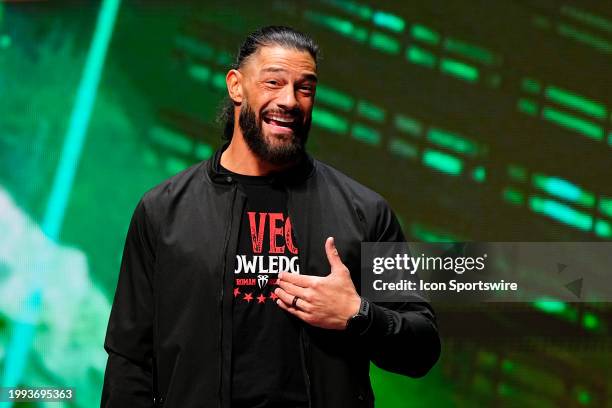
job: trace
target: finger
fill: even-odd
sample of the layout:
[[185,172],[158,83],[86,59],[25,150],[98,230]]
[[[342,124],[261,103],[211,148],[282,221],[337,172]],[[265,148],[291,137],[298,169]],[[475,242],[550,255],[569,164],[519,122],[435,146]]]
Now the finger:
[[280,281],[285,281],[293,283],[294,285],[299,286],[304,288],[312,286],[313,282],[322,278],[317,276],[301,275],[297,273],[285,272],[281,272],[278,277]]
[[336,267],[345,266],[342,262],[335,244],[335,239],[332,237],[328,237],[325,243],[325,249],[329,264],[332,268]]
[[[288,307],[295,309],[292,304],[295,296],[288,293],[281,288],[277,288],[273,291],[283,303]],[[304,299],[300,298],[297,302],[296,307],[305,311],[310,310],[310,304]]]
[[307,321],[309,318],[309,314],[305,312],[302,310],[287,306],[284,302],[277,298],[276,303],[281,309],[282,309],[294,315],[304,321]]
[[307,289],[296,285],[290,282],[282,280],[278,280],[277,284],[286,292],[291,295],[300,297],[300,299],[309,300],[309,294],[307,291]]

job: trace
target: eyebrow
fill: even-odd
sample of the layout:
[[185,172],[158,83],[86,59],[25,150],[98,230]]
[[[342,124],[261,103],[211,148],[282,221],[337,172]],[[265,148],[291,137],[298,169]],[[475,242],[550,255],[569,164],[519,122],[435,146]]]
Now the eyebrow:
[[[285,68],[279,67],[269,67],[262,69],[261,72],[288,72]],[[305,75],[304,76],[305,79],[310,80],[316,82],[318,81],[318,77],[314,73],[310,73]]]

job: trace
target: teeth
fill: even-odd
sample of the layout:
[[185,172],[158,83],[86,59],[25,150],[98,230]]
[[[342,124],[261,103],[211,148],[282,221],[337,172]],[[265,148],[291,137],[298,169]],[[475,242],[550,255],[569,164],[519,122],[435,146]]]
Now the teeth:
[[291,123],[295,120],[294,119],[290,118],[285,118],[277,116],[269,116],[270,119],[281,122],[286,123]]

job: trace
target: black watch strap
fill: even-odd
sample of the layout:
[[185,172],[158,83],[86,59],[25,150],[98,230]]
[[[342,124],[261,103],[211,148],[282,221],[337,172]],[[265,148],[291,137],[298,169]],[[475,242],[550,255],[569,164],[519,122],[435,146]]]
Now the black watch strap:
[[366,331],[370,324],[370,305],[368,300],[361,296],[361,301],[360,306],[358,312],[347,320],[346,329],[349,333],[361,334]]
[[368,300],[363,297],[361,297],[360,309],[359,310],[358,314],[365,316],[365,317],[369,317],[369,313],[370,305]]

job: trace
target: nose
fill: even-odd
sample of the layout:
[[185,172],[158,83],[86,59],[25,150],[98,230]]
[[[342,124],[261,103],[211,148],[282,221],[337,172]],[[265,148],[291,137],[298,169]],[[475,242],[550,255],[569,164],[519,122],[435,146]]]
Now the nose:
[[291,86],[285,86],[282,91],[282,93],[277,101],[277,105],[281,108],[288,111],[292,111],[298,108],[298,104],[293,87]]

